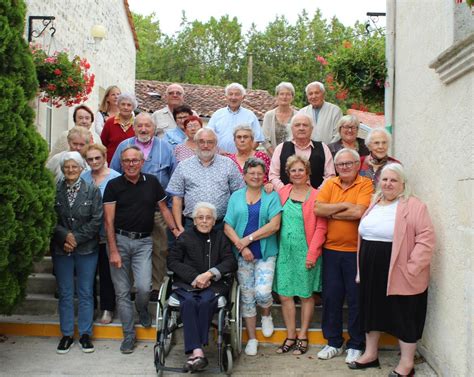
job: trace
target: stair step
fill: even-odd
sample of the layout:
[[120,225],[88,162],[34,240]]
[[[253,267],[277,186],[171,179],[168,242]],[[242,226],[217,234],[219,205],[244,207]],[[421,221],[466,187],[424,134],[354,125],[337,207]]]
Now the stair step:
[[[12,315],[14,316],[0,316],[0,333],[8,335],[32,336],[61,337],[58,316]],[[108,325],[103,325],[96,322],[93,327],[93,339],[123,339],[121,324],[116,318],[114,322]],[[278,345],[282,343],[286,337],[286,329],[282,328],[275,328],[274,334],[268,338],[263,337],[260,329],[257,329],[257,338],[259,342]],[[138,340],[152,341],[156,341],[156,330],[154,327],[148,328],[144,328],[140,325],[135,326],[137,337]],[[316,328],[308,330],[308,337],[310,345],[324,345],[327,343],[322,334],[322,330]],[[390,349],[396,348],[398,344],[396,338],[386,334],[382,334],[380,342],[381,348]],[[177,330],[174,339],[175,343],[183,343],[183,330]],[[243,342],[247,342],[247,335],[244,327],[243,336]],[[343,335],[347,340],[348,334],[344,331]],[[76,327],[76,336],[78,336],[77,331]]]
[[53,295],[56,289],[56,279],[51,273],[47,272],[43,273],[35,272],[29,275],[27,283],[27,292],[30,294],[48,294]]
[[53,265],[51,256],[44,256],[42,260],[38,262],[34,262],[33,267],[33,272],[38,273],[48,273],[52,274],[53,269]]

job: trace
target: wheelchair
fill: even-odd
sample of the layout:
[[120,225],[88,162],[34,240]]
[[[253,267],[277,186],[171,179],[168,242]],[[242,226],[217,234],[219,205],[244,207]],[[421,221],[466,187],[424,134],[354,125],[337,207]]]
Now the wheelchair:
[[[206,373],[223,373],[227,375],[231,375],[234,363],[239,356],[242,350],[242,321],[239,304],[240,300],[240,288],[236,278],[233,278],[232,285],[228,297],[222,296],[218,297],[217,312],[217,323],[213,320],[211,328],[217,329],[217,341],[218,363],[217,368],[210,368],[206,369]],[[162,376],[165,371],[177,373],[188,373],[181,367],[171,367],[166,364],[166,359],[172,347],[174,331],[184,326],[181,321],[179,312],[180,304],[179,299],[172,293],[173,273],[168,271],[168,275],[164,280],[159,292],[156,315],[156,342],[154,346],[154,361],[158,377]],[[233,276],[225,275],[229,278]]]

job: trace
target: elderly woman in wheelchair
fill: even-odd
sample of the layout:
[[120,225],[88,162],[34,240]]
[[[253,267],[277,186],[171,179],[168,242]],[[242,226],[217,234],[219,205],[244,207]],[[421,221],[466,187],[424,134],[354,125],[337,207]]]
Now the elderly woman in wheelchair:
[[232,285],[233,276],[229,279],[224,275],[237,271],[237,263],[231,249],[231,244],[223,232],[213,229],[216,219],[216,208],[210,203],[201,202],[196,204],[193,213],[194,227],[181,234],[176,243],[170,250],[167,261],[169,270],[173,272],[173,294],[179,299],[180,305],[179,309],[180,317],[184,327],[184,337],[185,353],[189,356],[183,369],[193,372],[202,370],[208,365],[208,361],[204,354],[203,346],[208,344],[208,336],[213,316],[217,309],[219,295],[227,295]]

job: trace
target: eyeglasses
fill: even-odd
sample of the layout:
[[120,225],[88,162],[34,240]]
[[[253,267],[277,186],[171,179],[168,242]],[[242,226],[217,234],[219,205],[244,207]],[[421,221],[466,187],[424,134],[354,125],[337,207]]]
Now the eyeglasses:
[[342,129],[354,131],[358,130],[359,127],[357,126],[341,126]]
[[186,126],[186,128],[198,128],[202,126],[197,122],[189,122]]
[[198,140],[198,144],[201,146],[207,145],[211,146],[215,145],[216,141],[214,140]]
[[138,159],[123,159],[122,162],[123,164],[128,165],[135,165],[139,164],[142,160]]
[[63,169],[65,170],[76,171],[80,169],[81,169],[81,167],[76,165],[74,166],[64,166]]
[[201,216],[197,216],[194,218],[200,221],[212,221],[214,218],[212,216],[208,216],[200,215]]
[[187,118],[188,116],[189,115],[186,115],[182,116],[178,116],[177,115],[176,120],[183,120]]
[[182,96],[183,94],[182,92],[176,91],[171,91],[167,93],[167,95],[178,96]]
[[359,161],[350,161],[346,162],[337,163],[334,165],[338,168],[352,168],[354,165],[355,164],[359,163]]
[[98,156],[94,157],[89,157],[85,159],[89,162],[92,162],[97,160],[98,161],[102,159],[102,156]]

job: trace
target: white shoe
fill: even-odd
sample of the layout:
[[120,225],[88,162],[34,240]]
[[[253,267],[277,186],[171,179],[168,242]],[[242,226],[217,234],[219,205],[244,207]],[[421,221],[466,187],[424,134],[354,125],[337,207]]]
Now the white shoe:
[[333,346],[326,345],[317,355],[319,359],[327,360],[340,355],[344,352],[345,347],[343,346],[339,348],[331,347]]
[[267,316],[262,316],[261,321],[262,332],[264,337],[271,337],[274,331],[274,326],[273,322],[272,317],[271,315]]
[[345,359],[345,363],[350,364],[353,362],[357,361],[361,356],[363,351],[350,348],[348,349],[347,350],[347,355]]
[[255,339],[249,339],[245,348],[245,354],[249,356],[253,356],[257,355],[258,341]]

